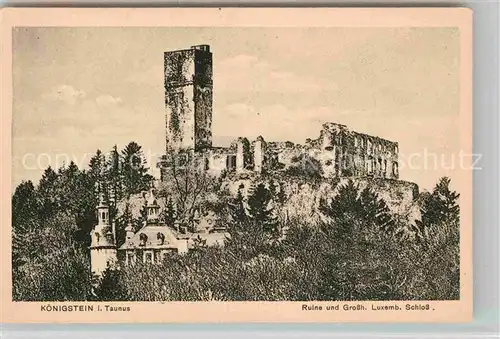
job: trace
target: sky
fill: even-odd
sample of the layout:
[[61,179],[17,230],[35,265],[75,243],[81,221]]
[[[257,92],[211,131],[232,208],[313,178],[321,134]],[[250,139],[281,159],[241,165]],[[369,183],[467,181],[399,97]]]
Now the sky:
[[139,143],[152,163],[165,149],[163,69],[163,52],[208,43],[213,54],[214,99],[212,132],[214,145],[224,145],[238,136],[254,138],[261,134],[268,141],[288,140],[301,143],[307,138],[317,138],[323,122],[335,122],[347,125],[352,130],[399,142],[400,160],[400,179],[415,182],[423,189],[431,189],[441,176],[457,177],[458,155],[460,151],[459,130],[459,31],[452,28],[123,28],[16,28],[13,32],[13,187],[25,179],[37,182],[46,166],[58,167],[71,160],[83,169],[98,148],[107,153],[115,144],[122,149],[130,140]]

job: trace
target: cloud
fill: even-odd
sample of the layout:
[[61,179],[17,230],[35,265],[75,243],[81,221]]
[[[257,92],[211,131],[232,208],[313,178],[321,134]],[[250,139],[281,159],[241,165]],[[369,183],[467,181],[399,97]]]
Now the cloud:
[[52,88],[41,96],[46,100],[51,101],[56,101],[63,102],[69,105],[73,106],[78,102],[86,97],[86,92],[82,90],[77,90],[72,86],[64,84]]
[[[214,58],[213,67],[214,90],[218,92],[241,92],[245,93],[254,92],[289,93],[331,91],[336,91],[338,88],[337,84],[329,79],[316,77],[308,73],[306,65],[297,72],[287,71],[278,66],[274,65],[268,61],[249,54],[240,54],[233,57],[222,59]],[[130,84],[157,87],[159,89],[163,87],[163,65],[157,65],[146,69],[137,71],[125,78],[125,82]]]
[[[42,94],[42,98],[50,102],[62,102],[70,106],[83,106],[88,105],[89,98],[86,91],[77,89],[71,85],[64,84],[57,86],[53,87],[44,93]],[[108,94],[102,94],[95,97],[95,103],[100,106],[110,106],[119,105],[123,102],[122,98],[113,96]]]
[[[318,136],[322,123],[330,121],[337,121],[342,115],[334,112],[330,107],[322,106],[300,107],[294,107],[283,104],[274,104],[261,106],[257,107],[251,103],[245,102],[238,102],[225,105],[219,109],[217,115],[214,115],[213,126],[213,132],[214,136],[223,137],[230,137],[242,136],[254,138],[261,134],[265,139],[270,141],[289,140],[295,142],[303,143],[306,138],[314,138]],[[224,117],[220,119],[217,117]]]
[[114,97],[108,94],[104,95],[102,95],[98,96],[95,100],[98,105],[101,106],[110,106],[119,105],[123,102],[121,98],[119,97]]
[[134,72],[135,73],[131,74],[124,79],[125,82],[136,85],[140,85],[158,87],[162,88],[164,83],[163,65],[156,65],[147,69]]
[[269,62],[247,54],[241,54],[234,57],[224,59],[219,62],[214,64],[214,79],[216,80],[214,86],[219,91],[242,92],[274,92],[283,93],[332,91],[336,91],[338,87],[337,84],[331,81],[307,74],[306,67],[295,72],[289,71],[285,71],[278,66],[274,65]]

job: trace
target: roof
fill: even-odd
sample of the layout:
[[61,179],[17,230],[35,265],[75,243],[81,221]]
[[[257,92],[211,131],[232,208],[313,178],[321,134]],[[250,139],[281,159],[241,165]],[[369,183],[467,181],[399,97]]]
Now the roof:
[[[140,229],[132,238],[121,245],[118,250],[137,249],[177,249],[179,246],[179,241],[185,240],[188,241],[188,247],[192,247],[195,239],[199,239],[204,240],[207,246],[212,246],[218,244],[222,246],[226,239],[230,238],[230,234],[227,232],[206,232],[194,233],[190,232],[184,233],[179,232],[171,228],[164,224],[149,224]],[[141,240],[141,234],[145,234],[147,238],[144,245],[140,245],[145,242]],[[163,244],[158,237],[158,234],[163,234],[164,238]]]
[[[165,225],[146,225],[137,232],[134,235],[130,240],[128,240],[120,246],[119,250],[126,249],[167,249],[178,248],[178,240],[176,236],[175,231]],[[147,238],[145,242],[145,245],[141,246],[142,241],[141,238],[141,234],[145,234]],[[158,237],[158,234],[163,234],[164,238],[163,245]]]

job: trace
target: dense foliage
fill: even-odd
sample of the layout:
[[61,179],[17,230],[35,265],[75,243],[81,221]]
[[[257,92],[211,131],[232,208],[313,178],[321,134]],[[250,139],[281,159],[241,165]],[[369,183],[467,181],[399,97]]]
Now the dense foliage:
[[[322,223],[311,226],[304,221],[278,217],[287,198],[279,183],[272,180],[257,184],[246,199],[240,190],[235,197],[218,190],[218,202],[209,195],[219,188],[216,180],[201,179],[193,173],[179,173],[164,191],[167,198],[162,217],[170,223],[178,217],[189,218],[195,208],[211,204],[219,209],[231,236],[223,248],[200,245],[185,255],[170,255],[159,265],[139,264],[106,271],[100,283],[92,288],[87,245],[88,233],[95,222],[94,207],[97,202],[94,188],[97,182],[104,182],[112,196],[124,198],[148,187],[151,178],[147,175],[142,161],[136,161],[134,166],[124,165],[132,153],[140,153],[140,146],[131,143],[120,154],[115,147],[109,160],[99,152],[92,158],[89,170],[81,171],[73,164],[57,171],[47,168],[37,188],[30,182],[22,182],[13,195],[13,283],[15,300],[318,300],[439,300],[459,298],[459,195],[450,188],[450,179],[442,178],[431,192],[423,192],[418,200],[421,208],[422,219],[404,226],[413,237],[401,237],[401,223],[377,194],[368,188],[361,189],[352,181],[338,188],[338,195],[320,202],[320,211],[325,217]],[[120,220],[130,219],[128,206],[116,224],[125,224]]]
[[[89,297],[91,283],[88,248],[90,239],[89,234],[96,221],[95,208],[98,201],[96,191],[98,187],[107,194],[107,199],[111,202],[148,188],[152,179],[144,165],[144,158],[139,145],[131,141],[119,155],[116,145],[107,157],[99,149],[90,161],[88,170],[80,170],[74,162],[60,168],[56,171],[50,167],[45,170],[37,187],[30,181],[20,183],[12,196],[12,219],[13,249],[12,253],[13,275],[13,296],[15,300],[84,300]],[[122,234],[124,229],[118,228],[117,233]]]

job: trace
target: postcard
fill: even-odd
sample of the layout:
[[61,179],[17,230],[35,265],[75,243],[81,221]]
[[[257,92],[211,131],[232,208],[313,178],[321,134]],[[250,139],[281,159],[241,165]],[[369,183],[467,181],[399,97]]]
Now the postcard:
[[472,321],[472,172],[481,157],[472,153],[472,11],[465,8],[279,8],[17,9],[2,10],[2,277],[2,322],[29,323],[210,323],[464,322]]

